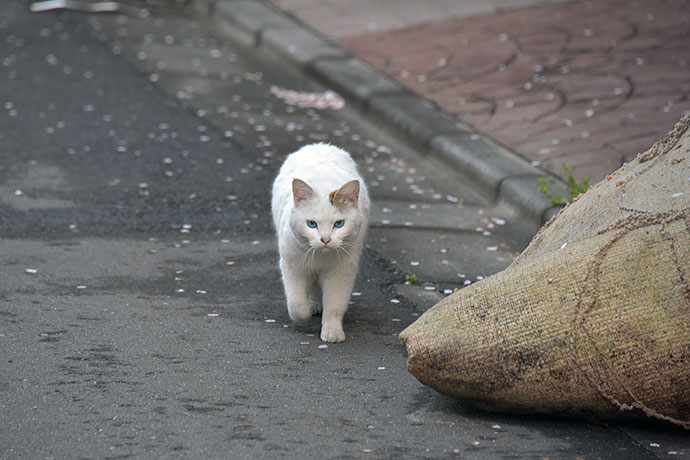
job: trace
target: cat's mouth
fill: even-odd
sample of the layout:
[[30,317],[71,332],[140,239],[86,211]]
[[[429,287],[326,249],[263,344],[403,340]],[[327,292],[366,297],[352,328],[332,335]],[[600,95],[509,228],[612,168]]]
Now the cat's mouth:
[[321,253],[328,253],[332,252],[337,251],[338,247],[337,245],[331,244],[330,243],[326,245],[322,245],[317,247],[317,251]]

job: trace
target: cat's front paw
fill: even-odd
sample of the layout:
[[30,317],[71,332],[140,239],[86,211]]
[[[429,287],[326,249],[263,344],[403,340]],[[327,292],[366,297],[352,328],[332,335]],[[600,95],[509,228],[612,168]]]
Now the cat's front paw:
[[311,318],[312,312],[309,304],[305,303],[295,303],[291,304],[288,304],[288,312],[290,317],[295,321],[305,321]]
[[321,331],[320,337],[322,341],[327,342],[334,343],[343,342],[345,339],[345,334],[342,327],[323,327]]

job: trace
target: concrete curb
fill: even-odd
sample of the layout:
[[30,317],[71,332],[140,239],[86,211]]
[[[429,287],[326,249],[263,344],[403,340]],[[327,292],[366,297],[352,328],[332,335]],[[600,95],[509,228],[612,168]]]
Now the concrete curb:
[[546,197],[538,191],[537,178],[548,177],[553,188],[568,196],[568,187],[562,179],[533,166],[522,157],[448,114],[438,107],[370,67],[362,61],[347,54],[343,49],[288,14],[261,0],[200,0],[195,3],[200,11],[210,16],[217,30],[247,46],[257,47],[278,57],[306,72],[343,96],[362,111],[380,121],[399,134],[403,135],[423,152],[441,159],[453,167],[466,179],[494,201],[502,201],[516,208],[525,216],[541,224],[555,214],[561,207],[552,207]]

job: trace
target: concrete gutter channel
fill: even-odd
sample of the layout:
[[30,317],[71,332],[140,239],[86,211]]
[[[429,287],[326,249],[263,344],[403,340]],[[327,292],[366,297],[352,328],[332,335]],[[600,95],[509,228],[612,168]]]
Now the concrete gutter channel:
[[550,219],[561,207],[551,207],[548,199],[537,191],[537,178],[548,177],[554,189],[560,189],[564,197],[569,195],[568,188],[563,180],[535,167],[515,153],[446,113],[435,105],[370,67],[362,61],[349,55],[339,46],[277,8],[260,0],[197,0],[194,5],[203,14],[208,15],[217,31],[246,46],[256,47],[300,69],[341,95],[365,114],[386,126],[396,135],[402,135],[421,152],[440,159],[454,169],[471,184],[496,203],[504,203],[518,210],[523,217],[538,225]]

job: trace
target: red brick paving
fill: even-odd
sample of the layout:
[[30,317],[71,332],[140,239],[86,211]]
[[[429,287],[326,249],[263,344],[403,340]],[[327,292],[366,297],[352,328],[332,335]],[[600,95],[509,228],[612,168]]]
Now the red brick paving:
[[690,107],[690,0],[599,0],[562,3],[465,19],[457,19],[340,39],[341,44],[354,54],[450,112],[545,168],[560,174],[562,163],[577,166],[576,177],[590,176],[596,182],[663,136]]

